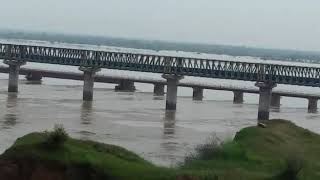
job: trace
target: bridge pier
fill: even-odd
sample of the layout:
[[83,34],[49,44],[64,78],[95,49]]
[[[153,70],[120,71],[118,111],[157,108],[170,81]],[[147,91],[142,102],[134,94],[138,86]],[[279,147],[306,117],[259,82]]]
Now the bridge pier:
[[42,80],[42,76],[41,72],[30,72],[24,77],[29,81],[41,81]]
[[198,101],[202,101],[203,99],[203,88],[195,87],[193,87],[193,100]]
[[166,110],[176,110],[177,97],[178,83],[183,77],[183,76],[174,75],[170,74],[164,74],[161,76],[167,80],[167,87],[166,104]]
[[244,98],[242,97],[244,97],[244,93],[241,91],[233,91],[234,96],[233,101],[234,104],[242,104],[244,102]]
[[164,96],[165,93],[164,90],[165,85],[163,84],[157,83],[155,84],[154,85],[154,89],[153,93],[154,91],[154,96]]
[[9,75],[8,88],[8,92],[18,92],[18,86],[19,74],[20,66],[21,66],[27,63],[26,62],[10,60],[4,60],[4,63],[8,65],[9,65]]
[[79,67],[80,72],[81,71],[83,71],[84,75],[83,78],[84,82],[83,91],[83,100],[86,101],[92,101],[93,99],[93,93],[94,81],[94,77],[96,72],[100,71],[100,69],[92,67]]
[[308,112],[311,113],[316,113],[317,112],[317,108],[318,100],[317,98],[308,98]]
[[271,107],[278,108],[280,108],[281,102],[281,96],[277,94],[272,94],[271,97],[271,104],[270,102]]
[[115,85],[115,90],[117,91],[121,91],[134,92],[136,89],[134,85],[134,81],[126,80],[120,80],[120,82],[116,87]]
[[269,120],[270,106],[271,97],[272,93],[272,89],[277,86],[276,85],[275,83],[262,82],[258,82],[255,84],[258,88],[259,86],[259,100],[258,117],[258,121]]

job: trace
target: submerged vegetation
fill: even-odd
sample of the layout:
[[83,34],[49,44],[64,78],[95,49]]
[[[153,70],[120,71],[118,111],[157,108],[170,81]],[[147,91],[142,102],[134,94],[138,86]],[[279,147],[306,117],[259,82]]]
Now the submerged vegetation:
[[[32,133],[18,139],[13,146],[0,156],[0,176],[3,180],[4,174],[8,178],[12,179],[9,173],[5,174],[2,166],[3,162],[13,162],[22,167],[23,162],[28,162],[30,172],[26,174],[34,177],[39,164],[48,171],[53,168],[56,173],[54,177],[62,177],[59,179],[84,179],[88,180],[92,179],[96,180],[105,179],[166,179],[191,180],[206,179],[227,180],[242,179],[246,180],[251,179],[279,180],[310,179],[320,179],[320,135],[314,133],[299,127],[290,122],[282,120],[273,120],[266,122],[267,128],[253,127],[245,128],[238,132],[233,141],[221,143],[214,139],[208,143],[198,146],[195,153],[190,154],[186,159],[185,163],[174,168],[159,167],[141,158],[137,155],[121,147],[89,141],[78,140],[70,138],[65,132],[62,127],[56,127],[53,132],[41,133]],[[56,148],[47,148],[49,143]]]

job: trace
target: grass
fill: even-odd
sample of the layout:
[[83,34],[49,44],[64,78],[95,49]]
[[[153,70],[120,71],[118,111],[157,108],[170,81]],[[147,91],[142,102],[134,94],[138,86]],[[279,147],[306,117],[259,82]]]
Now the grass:
[[67,138],[63,145],[56,149],[50,150],[43,148],[43,144],[47,141],[44,133],[33,133],[18,139],[13,146],[0,156],[0,159],[21,159],[30,158],[40,160],[54,162],[66,166],[85,165],[105,174],[106,179],[176,179],[181,180],[185,179],[242,180],[258,179],[271,180],[279,180],[294,179],[307,180],[320,179],[320,135],[311,132],[305,129],[299,127],[290,122],[283,120],[274,120],[266,122],[267,128],[253,127],[244,128],[237,133],[233,141],[222,143],[211,142],[207,144],[201,145],[196,148],[197,152],[188,158],[186,162],[180,166],[175,168],[169,168],[159,167],[141,158],[137,155],[123,148],[117,146],[98,143],[90,141],[76,140],[71,138]]
[[[19,160],[20,159],[24,160],[28,159],[33,160],[48,162],[68,167],[75,166],[83,166],[92,168],[96,171],[101,172],[109,179],[172,179],[173,171],[167,168],[157,167],[141,158],[137,155],[123,148],[117,146],[98,143],[90,141],[76,140],[77,139],[68,138],[63,145],[58,148],[48,149],[46,144],[47,140],[46,134],[42,133],[32,133],[16,140],[14,145],[1,156],[1,159]],[[155,174],[159,174],[159,176],[155,176]]]
[[281,120],[273,120],[265,122],[268,128],[252,127],[245,128],[238,132],[233,141],[222,144],[218,149],[216,153],[206,159],[197,159],[187,163],[180,168],[186,170],[195,170],[199,172],[206,170],[212,170],[222,179],[233,179],[228,176],[233,176],[233,178],[238,179],[284,179],[283,173],[295,167],[295,163],[300,163],[301,169],[297,175],[299,179],[320,179],[320,135],[313,133],[308,130],[299,127],[289,121]]

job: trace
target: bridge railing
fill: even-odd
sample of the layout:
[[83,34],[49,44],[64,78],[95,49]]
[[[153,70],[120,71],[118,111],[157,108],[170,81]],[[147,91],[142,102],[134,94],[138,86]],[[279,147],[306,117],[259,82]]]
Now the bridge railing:
[[98,51],[77,49],[35,46],[7,44],[0,44],[0,58],[3,59],[19,61],[27,61],[41,63],[58,64],[76,66],[93,66],[101,68],[148,72],[173,74],[191,76],[214,78],[231,79],[251,81],[271,81],[276,83],[309,86],[320,86],[320,68],[299,66],[294,66],[271,64],[231,61],[183,57],[178,57],[142,54],[118,52]]

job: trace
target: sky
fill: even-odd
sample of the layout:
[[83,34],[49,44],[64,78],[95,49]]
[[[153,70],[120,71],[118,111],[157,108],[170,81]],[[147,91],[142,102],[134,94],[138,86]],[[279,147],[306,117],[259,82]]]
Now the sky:
[[235,45],[270,48],[320,51],[320,0],[0,0],[0,28],[52,32],[97,35],[138,39],[174,41],[179,42],[188,42]]

